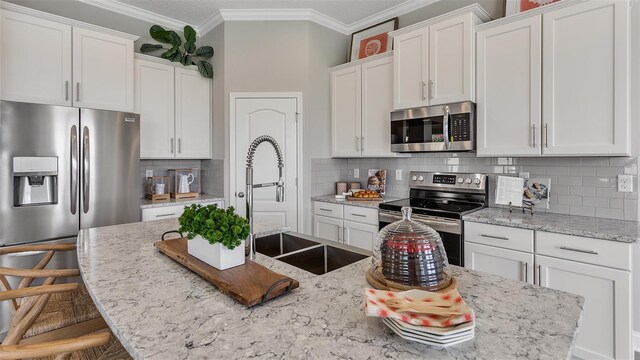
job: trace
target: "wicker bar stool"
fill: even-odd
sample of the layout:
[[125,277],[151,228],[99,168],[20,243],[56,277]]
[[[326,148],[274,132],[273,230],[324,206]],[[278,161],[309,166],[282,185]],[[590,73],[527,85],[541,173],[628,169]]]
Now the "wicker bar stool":
[[[110,332],[108,327],[96,308],[82,283],[55,284],[58,278],[79,276],[79,269],[44,269],[56,251],[67,251],[76,249],[76,244],[35,244],[0,248],[0,255],[37,251],[45,252],[43,257],[33,269],[17,269],[0,267],[0,301],[9,301],[13,316],[7,334],[0,347],[0,360],[31,358],[110,360],[131,359],[128,353]],[[13,290],[7,280],[8,276],[21,278],[19,285]],[[32,286],[33,281],[37,278],[45,279],[40,285]]]

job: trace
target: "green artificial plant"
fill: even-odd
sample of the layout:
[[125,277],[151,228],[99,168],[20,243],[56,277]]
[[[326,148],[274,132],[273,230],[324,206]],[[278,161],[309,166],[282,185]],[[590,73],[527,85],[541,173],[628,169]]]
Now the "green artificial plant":
[[179,218],[180,227],[178,231],[187,234],[187,238],[190,240],[199,235],[206,239],[211,244],[220,243],[228,249],[233,249],[240,245],[249,235],[249,225],[248,220],[236,214],[234,208],[221,209],[214,205],[203,206],[198,204],[195,204],[185,207],[183,214]]
[[179,62],[183,65],[196,65],[201,75],[206,78],[213,78],[213,72],[212,65],[204,59],[211,58],[214,54],[214,49],[210,46],[206,46],[196,47],[196,33],[194,29],[188,25],[184,27],[184,44],[179,34],[172,30],[166,30],[158,25],[153,25],[149,31],[151,37],[155,40],[170,46],[166,47],[161,44],[152,44],[146,43],[141,46],[141,52],[146,53],[156,51],[162,49],[166,51],[161,54],[162,58],[167,59],[173,62]]

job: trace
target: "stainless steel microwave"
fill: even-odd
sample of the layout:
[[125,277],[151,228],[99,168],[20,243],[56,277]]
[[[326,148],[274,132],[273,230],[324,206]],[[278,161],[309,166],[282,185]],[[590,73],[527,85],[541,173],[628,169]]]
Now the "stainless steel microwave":
[[461,102],[452,104],[415,108],[395,111],[391,113],[391,151],[396,152],[426,152],[449,151],[468,151],[475,150],[475,129],[476,125],[475,106],[474,102]]

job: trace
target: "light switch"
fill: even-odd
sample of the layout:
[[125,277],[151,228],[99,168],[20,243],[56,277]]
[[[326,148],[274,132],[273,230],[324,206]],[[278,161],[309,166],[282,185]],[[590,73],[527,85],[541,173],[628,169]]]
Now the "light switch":
[[396,172],[396,177],[395,177],[398,181],[402,180],[402,171],[401,169],[397,169]]
[[145,173],[145,178],[153,177],[153,170],[146,170]]
[[359,168],[358,170],[357,168],[353,170],[353,177],[355,178],[359,178]]

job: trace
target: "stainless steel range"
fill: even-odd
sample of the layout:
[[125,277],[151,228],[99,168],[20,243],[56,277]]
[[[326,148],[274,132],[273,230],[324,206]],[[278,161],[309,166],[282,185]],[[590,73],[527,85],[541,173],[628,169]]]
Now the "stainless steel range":
[[410,172],[410,198],[379,204],[379,230],[391,223],[402,219],[401,208],[405,206],[410,206],[413,212],[412,219],[423,223],[435,229],[441,236],[450,263],[455,265],[464,266],[464,240],[461,216],[488,206],[488,178],[486,174],[455,173]]

